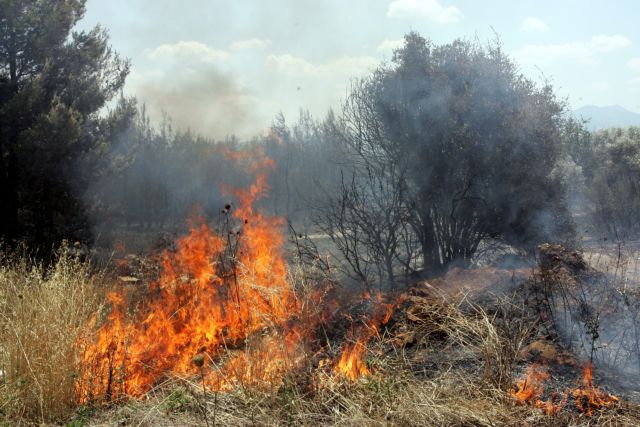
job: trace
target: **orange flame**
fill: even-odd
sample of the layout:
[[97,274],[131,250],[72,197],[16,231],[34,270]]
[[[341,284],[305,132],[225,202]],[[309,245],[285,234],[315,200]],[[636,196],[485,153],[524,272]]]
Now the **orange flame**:
[[367,338],[366,340],[361,337],[359,337],[354,344],[346,343],[344,349],[338,362],[335,367],[336,371],[352,381],[354,381],[363,376],[369,375],[370,372],[366,364],[366,354],[367,350],[366,345]]
[[600,387],[594,387],[593,382],[593,373],[591,364],[586,364],[583,371],[582,385],[572,391],[572,395],[575,399],[575,403],[579,411],[588,415],[591,416],[597,411],[614,405],[619,399],[601,390]]
[[371,373],[366,364],[367,345],[370,339],[374,336],[380,337],[379,332],[381,326],[387,324],[391,318],[394,310],[403,300],[402,296],[395,301],[390,303],[385,303],[383,294],[378,292],[374,297],[367,290],[361,295],[364,300],[370,300],[375,304],[371,318],[364,320],[365,325],[358,329],[358,333],[354,333],[352,328],[350,336],[356,335],[355,341],[345,343],[342,353],[334,368],[335,372],[339,373],[352,381],[364,376],[370,375]]
[[551,377],[548,372],[544,367],[534,364],[527,368],[526,377],[517,381],[513,390],[511,390],[511,395],[515,397],[520,404],[526,404],[543,410],[545,414],[550,415],[558,413],[564,405],[564,400],[561,404],[556,404],[551,401],[546,401],[542,400],[544,389],[543,383]]
[[[162,273],[158,282],[150,285],[146,297],[136,312],[128,315],[125,294],[109,293],[112,310],[94,340],[85,339],[81,344],[84,348],[83,361],[87,368],[77,383],[81,401],[98,398],[109,400],[124,396],[140,396],[169,375],[192,374],[199,373],[192,359],[197,354],[206,354],[210,363],[205,380],[210,387],[218,389],[237,381],[256,380],[272,381],[282,370],[284,365],[294,361],[292,356],[300,344],[300,335],[287,324],[300,310],[292,288],[287,279],[287,272],[282,249],[284,241],[280,229],[282,219],[267,216],[254,209],[254,203],[267,189],[266,171],[274,166],[272,160],[264,157],[254,162],[247,153],[239,152],[228,156],[239,162],[248,162],[247,170],[257,173],[255,181],[247,190],[225,188],[226,192],[237,197],[240,206],[233,212],[233,217],[240,225],[224,237],[214,233],[202,218],[192,218],[189,234],[179,239],[176,252],[165,252],[162,256]],[[250,348],[248,343],[264,329],[276,331]]]
[[[556,414],[566,405],[569,395],[573,397],[576,407],[580,412],[591,416],[597,411],[609,407],[618,402],[618,398],[600,390],[600,388],[593,385],[593,373],[591,364],[587,364],[584,368],[583,372],[582,385],[574,389],[565,392],[560,402],[546,401],[541,400],[544,390],[543,382],[547,381],[550,377],[546,369],[535,364],[528,367],[526,377],[517,381],[515,388],[511,391],[511,395],[515,397],[520,404],[527,404],[542,409],[547,415]],[[560,396],[555,393],[555,397]]]
[[[255,181],[245,189],[222,186],[222,191],[237,198],[238,207],[225,206],[224,233],[213,231],[204,219],[195,215],[190,221],[190,232],[177,241],[177,250],[162,253],[160,278],[146,288],[145,299],[134,308],[123,291],[110,293],[108,299],[113,308],[94,337],[85,337],[79,344],[83,351],[82,361],[85,368],[77,383],[79,398],[83,402],[141,396],[168,377],[199,375],[209,390],[223,390],[238,384],[276,386],[287,371],[304,362],[306,331],[314,330],[319,322],[326,322],[329,312],[337,312],[336,301],[328,301],[319,313],[304,312],[287,277],[287,270],[283,255],[282,219],[265,215],[254,207],[255,202],[268,190],[267,173],[275,167],[275,162],[261,154],[219,149],[221,153],[255,175]],[[353,380],[370,373],[366,363],[367,342],[375,335],[379,336],[379,327],[390,320],[393,310],[401,300],[389,304],[381,293],[365,296],[374,304],[371,319],[367,319],[335,363],[334,370]],[[317,307],[328,289],[311,295],[318,300],[306,305]]]

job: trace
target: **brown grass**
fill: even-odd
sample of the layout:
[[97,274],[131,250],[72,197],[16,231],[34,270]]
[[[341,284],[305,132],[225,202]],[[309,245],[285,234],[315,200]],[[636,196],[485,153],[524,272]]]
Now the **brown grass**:
[[[530,329],[525,324],[505,325],[500,315],[490,315],[484,310],[465,301],[454,303],[441,301],[423,308],[438,311],[437,322],[428,328],[424,325],[423,351],[415,353],[392,345],[393,337],[384,336],[370,343],[367,360],[373,374],[353,382],[337,376],[329,369],[303,369],[288,376],[279,387],[269,390],[245,387],[222,393],[204,392],[197,378],[172,378],[151,391],[144,400],[97,411],[85,421],[92,426],[106,426],[120,423],[139,426],[216,425],[285,426],[291,425],[312,426],[526,426],[589,425],[637,425],[640,418],[640,406],[624,402],[592,417],[587,417],[570,408],[554,416],[544,415],[541,410],[520,405],[509,395],[506,377],[513,379],[517,356]],[[434,334],[436,328],[447,335]],[[492,375],[505,376],[501,381]]]
[[[517,405],[508,392],[522,353],[532,331],[521,309],[504,300],[497,304],[499,309],[491,311],[463,299],[454,303],[441,299],[428,300],[412,309],[415,344],[411,350],[397,344],[397,337],[384,335],[370,343],[367,360],[372,375],[353,382],[335,375],[331,369],[318,369],[308,366],[290,373],[279,386],[267,390],[246,385],[224,393],[204,390],[198,378],[173,377],[158,385],[142,399],[119,402],[110,406],[79,407],[75,392],[76,375],[79,370],[77,340],[92,323],[90,319],[101,310],[101,276],[92,274],[89,266],[63,253],[55,264],[48,270],[21,255],[0,256],[0,367],[2,374],[0,385],[0,424],[59,424],[68,422],[73,426],[105,426],[120,425],[153,426],[251,425],[260,426],[375,426],[390,425],[413,426],[544,426],[567,425],[640,425],[640,406],[624,402],[589,419],[569,408],[554,416],[546,416],[538,409]],[[314,284],[298,269],[291,269],[292,279],[302,293]]]
[[569,410],[553,416],[544,415],[540,410],[518,405],[505,393],[487,386],[483,380],[467,373],[454,370],[440,372],[437,377],[430,379],[418,379],[407,370],[388,370],[381,366],[373,376],[364,378],[354,383],[330,377],[321,378],[322,387],[312,394],[293,379],[283,384],[274,394],[251,389],[240,389],[218,394],[217,398],[211,393],[204,395],[197,382],[184,379],[173,379],[151,393],[145,400],[132,402],[96,412],[86,420],[88,426],[130,425],[141,426],[201,426],[206,424],[201,410],[204,406],[209,425],[286,426],[489,426],[527,426],[638,425],[640,414],[638,406],[625,403],[589,418]]
[[47,269],[23,255],[0,255],[0,368],[2,372],[2,382],[0,386],[0,410],[5,420],[29,420],[43,424],[66,419],[77,406],[75,391],[76,376],[79,371],[76,341],[88,324],[91,317],[98,309],[97,276],[90,274],[88,265],[62,252],[53,266]]

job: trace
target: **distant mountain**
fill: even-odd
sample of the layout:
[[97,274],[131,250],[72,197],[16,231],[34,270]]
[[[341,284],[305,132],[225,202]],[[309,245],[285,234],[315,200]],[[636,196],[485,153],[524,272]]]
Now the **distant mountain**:
[[578,118],[590,119],[587,125],[590,130],[595,130],[614,127],[640,126],[640,114],[628,110],[618,105],[604,107],[594,106],[583,106],[573,111],[573,115]]

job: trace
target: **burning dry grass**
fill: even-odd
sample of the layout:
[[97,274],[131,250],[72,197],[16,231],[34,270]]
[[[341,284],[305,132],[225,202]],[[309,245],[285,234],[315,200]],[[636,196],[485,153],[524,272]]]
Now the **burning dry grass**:
[[165,251],[161,257],[161,274],[157,281],[142,284],[146,292],[146,298],[133,310],[125,292],[111,292],[108,296],[112,309],[106,321],[101,324],[96,337],[88,337],[79,343],[83,350],[83,369],[79,383],[80,400],[85,403],[106,402],[142,396],[158,383],[173,376],[200,375],[203,386],[213,390],[226,390],[241,385],[277,386],[282,375],[296,367],[305,356],[304,340],[314,325],[305,323],[299,297],[289,280],[283,254],[282,219],[254,210],[254,201],[266,192],[266,172],[273,167],[271,160],[265,157],[253,158],[244,152],[229,154],[234,161],[247,162],[246,167],[257,175],[254,182],[246,189],[225,188],[226,193],[235,196],[239,206],[226,205],[221,214],[221,222],[216,231],[202,218],[192,218],[189,234],[179,239],[174,251]]
[[[75,259],[64,256],[47,272],[18,257],[4,258],[0,278],[2,285],[2,362],[6,373],[1,391],[3,417],[13,423],[38,423],[62,421],[74,410],[73,425],[135,425],[148,426],[171,425],[362,425],[455,425],[466,426],[526,425],[533,426],[570,425],[634,425],[640,417],[638,407],[619,401],[605,410],[598,408],[587,414],[568,409],[547,416],[534,405],[519,405],[509,391],[509,380],[514,378],[515,360],[530,330],[523,324],[504,323],[511,316],[518,318],[517,307],[491,313],[463,299],[453,303],[443,299],[408,295],[391,320],[392,326],[368,337],[357,363],[366,371],[353,378],[336,372],[335,367],[342,356],[339,350],[358,341],[335,342],[336,356],[325,364],[315,362],[323,357],[308,353],[306,360],[294,365],[269,388],[261,387],[250,381],[251,371],[238,365],[235,386],[219,392],[202,383],[202,375],[198,375],[198,363],[192,358],[193,372],[169,375],[157,382],[139,399],[126,399],[107,406],[97,405],[78,408],[77,381],[80,372],[78,348],[74,345],[97,308],[95,284],[99,278],[90,276],[87,267]],[[270,341],[256,340],[276,348],[286,343],[286,335],[272,334]],[[260,346],[247,343],[242,354],[260,360]],[[289,279],[304,282],[304,274],[289,275]],[[209,371],[217,367],[209,361],[202,364]],[[311,283],[297,283],[296,288],[312,287]],[[302,306],[316,300],[300,300]],[[406,338],[407,326],[411,331],[411,339]]]
[[[369,294],[343,299],[329,276],[319,280],[302,265],[291,268],[285,260],[281,220],[254,210],[253,203],[266,189],[266,171],[273,166],[268,159],[256,160],[238,153],[230,157],[244,163],[257,178],[247,190],[226,188],[239,201],[238,206],[226,205],[217,229],[202,219],[193,219],[190,232],[158,257],[159,277],[122,286],[108,294],[109,308],[104,316],[97,305],[96,276],[92,276],[87,266],[63,253],[53,267],[46,271],[22,257],[5,257],[0,264],[1,317],[0,356],[4,371],[0,393],[0,409],[8,421],[59,422],[81,404],[91,413],[77,410],[73,424],[205,425],[569,425],[585,419],[621,423],[638,419],[638,409],[594,387],[591,374],[570,394],[577,409],[549,408],[542,399],[541,383],[550,376],[532,368],[532,379],[513,381],[527,344],[539,338],[539,314],[534,316],[522,297],[500,297],[482,305],[463,296],[454,300],[450,291],[441,295],[427,282],[400,296]],[[136,287],[137,300],[126,293],[126,288]],[[567,270],[561,280],[580,279]],[[481,271],[455,275],[473,278]],[[583,262],[576,257],[575,267],[582,268]]]
[[77,406],[76,383],[80,368],[75,343],[79,336],[88,326],[90,317],[98,310],[98,294],[96,285],[101,277],[90,274],[88,265],[62,252],[56,263],[47,269],[33,262],[24,255],[0,254],[0,366],[2,373],[0,388],[0,410],[4,418],[10,420],[30,419],[42,423],[65,419]]
[[636,425],[640,415],[640,409],[625,403],[605,411],[597,411],[588,417],[573,411],[563,411],[549,416],[536,407],[517,405],[512,396],[491,386],[473,370],[454,368],[439,370],[433,378],[420,378],[415,374],[416,364],[399,354],[381,356],[376,354],[376,348],[389,344],[378,342],[370,348],[367,362],[372,368],[372,374],[354,381],[324,371],[309,373],[310,377],[297,375],[287,376],[279,388],[271,392],[253,388],[238,388],[222,393],[204,392],[196,380],[174,379],[151,391],[145,400],[135,401],[93,413],[87,425],[99,426],[119,424],[147,426],[176,425],[245,425],[274,426],[296,425],[313,426],[373,426],[392,425],[415,426],[546,426],[569,425]]

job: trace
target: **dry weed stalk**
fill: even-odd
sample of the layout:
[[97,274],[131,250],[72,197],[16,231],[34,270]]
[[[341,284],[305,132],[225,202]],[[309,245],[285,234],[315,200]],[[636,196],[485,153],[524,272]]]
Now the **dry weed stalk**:
[[488,313],[483,307],[468,300],[464,295],[457,304],[451,305],[451,309],[446,311],[446,319],[441,324],[448,337],[463,347],[477,352],[481,355],[483,362],[483,379],[490,384],[503,392],[509,390],[513,384],[513,375],[516,365],[518,355],[530,337],[534,327],[532,323],[526,321],[525,317],[521,315],[524,311],[523,307],[516,306],[507,297],[498,297],[493,314]]
[[77,407],[76,381],[79,370],[77,342],[80,335],[86,331],[92,317],[99,309],[98,276],[92,275],[87,264],[61,251],[55,264],[47,269],[31,260],[23,254],[0,254],[0,365],[3,371],[3,380],[0,386],[0,404],[6,417],[10,419],[14,417],[37,419],[42,423],[64,419]]

